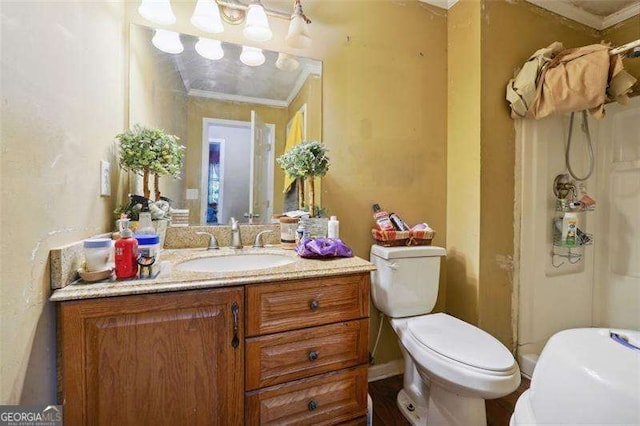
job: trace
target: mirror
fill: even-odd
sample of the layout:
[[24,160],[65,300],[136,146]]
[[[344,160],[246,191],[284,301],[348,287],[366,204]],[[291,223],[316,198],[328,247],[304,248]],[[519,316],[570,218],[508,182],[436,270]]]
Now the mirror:
[[[175,35],[157,34],[155,29],[131,24],[129,78],[129,123],[161,128],[167,133],[177,135],[186,149],[184,169],[180,181],[161,177],[159,185],[162,195],[173,199],[175,208],[189,208],[189,224],[207,225],[228,224],[231,217],[250,223],[269,223],[274,214],[296,209],[298,205],[295,183],[284,193],[284,173],[274,160],[284,153],[286,138],[292,126],[301,126],[302,140],[321,140],[322,62],[300,57],[289,58],[277,52],[263,50],[264,64],[256,66],[245,65],[262,61],[261,55],[254,51],[243,51],[243,46],[211,39],[200,42],[198,37],[184,34]],[[168,53],[159,49],[178,51],[182,48],[181,53]]]

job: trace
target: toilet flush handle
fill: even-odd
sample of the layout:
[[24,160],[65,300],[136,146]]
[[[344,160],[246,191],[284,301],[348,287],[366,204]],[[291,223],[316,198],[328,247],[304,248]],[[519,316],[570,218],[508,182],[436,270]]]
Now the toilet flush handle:
[[397,270],[399,267],[398,263],[394,263],[396,262],[392,263],[391,263],[387,265],[388,268],[393,270]]

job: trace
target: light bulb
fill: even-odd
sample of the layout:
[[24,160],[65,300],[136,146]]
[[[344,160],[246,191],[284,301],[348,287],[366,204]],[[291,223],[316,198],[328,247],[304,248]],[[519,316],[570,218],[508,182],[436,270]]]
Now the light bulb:
[[294,56],[281,52],[278,56],[276,63],[276,67],[281,70],[288,71],[292,71],[296,70],[299,66],[299,62]]
[[253,47],[247,46],[243,46],[242,51],[240,57],[241,62],[249,66],[258,66],[263,65],[266,59],[261,49]]
[[156,29],[154,37],[152,38],[152,42],[155,47],[164,52],[172,54],[178,54],[183,52],[184,48],[181,42],[180,37],[178,32],[160,29]]
[[224,28],[221,21],[220,12],[215,0],[198,0],[192,16],[190,20],[195,27],[203,31],[211,33],[219,33],[223,32]]
[[291,47],[301,49],[311,46],[311,37],[310,37],[308,25],[303,16],[301,8],[298,3],[291,18],[291,20],[287,35],[285,39],[287,44]]
[[262,42],[270,40],[272,37],[272,32],[269,26],[266,14],[262,5],[258,3],[249,5],[246,17],[245,27],[243,31],[244,36],[250,40],[258,42]]
[[221,41],[207,38],[200,37],[198,41],[195,45],[195,51],[203,57],[207,59],[214,60],[218,60],[224,57],[224,52],[222,48]]
[[161,25],[170,25],[176,23],[176,18],[171,7],[170,0],[142,0],[142,1],[138,9],[139,14],[144,18],[154,23]]

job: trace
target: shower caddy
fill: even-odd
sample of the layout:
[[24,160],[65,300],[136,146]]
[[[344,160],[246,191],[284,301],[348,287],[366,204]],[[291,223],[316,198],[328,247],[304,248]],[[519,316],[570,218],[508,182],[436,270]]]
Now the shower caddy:
[[[585,223],[585,214],[595,210],[595,206],[584,206],[572,207],[572,204],[581,204],[574,201],[577,194],[576,187],[569,174],[560,174],[554,179],[553,192],[556,198],[555,215],[552,224],[552,245],[551,254],[553,267],[559,268],[567,262],[573,265],[581,261],[584,253],[584,247],[593,244],[594,236],[588,233],[583,233],[581,238],[576,238],[574,242],[569,243],[562,238],[562,230],[558,229],[557,222],[564,220],[565,213],[575,213],[581,216],[578,223]],[[577,226],[576,231],[580,233],[583,231]],[[557,257],[561,260],[556,261]]]

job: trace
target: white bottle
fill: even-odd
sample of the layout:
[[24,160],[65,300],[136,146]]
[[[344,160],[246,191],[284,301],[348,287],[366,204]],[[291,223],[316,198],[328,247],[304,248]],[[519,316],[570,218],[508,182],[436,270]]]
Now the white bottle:
[[337,216],[331,216],[329,221],[328,222],[328,238],[331,239],[338,239],[339,237],[339,221],[337,220]]

